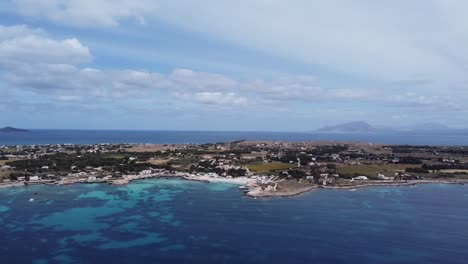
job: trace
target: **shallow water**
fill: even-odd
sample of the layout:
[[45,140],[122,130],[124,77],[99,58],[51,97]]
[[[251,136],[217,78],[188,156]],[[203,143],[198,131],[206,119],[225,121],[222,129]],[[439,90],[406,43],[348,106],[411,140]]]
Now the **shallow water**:
[[468,258],[468,206],[468,186],[452,185],[428,185],[412,187],[381,187],[362,189],[352,192],[345,190],[321,190],[290,198],[255,199],[245,198],[235,185],[223,184],[210,184],[172,179],[138,181],[122,187],[99,184],[62,186],[38,186],[22,187],[0,190],[0,259],[2,263],[465,263]]

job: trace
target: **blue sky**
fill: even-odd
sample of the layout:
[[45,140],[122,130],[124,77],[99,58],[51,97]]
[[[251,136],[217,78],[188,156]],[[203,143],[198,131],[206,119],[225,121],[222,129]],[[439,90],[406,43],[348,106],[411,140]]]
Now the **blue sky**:
[[382,1],[360,0],[355,1],[257,0],[219,1],[211,0],[184,1],[162,0],[5,0],[0,5],[0,124],[31,128],[239,130],[305,131],[331,124],[361,120],[377,125],[400,126],[421,123],[439,123],[454,127],[466,127],[468,94],[466,73],[468,66],[468,3],[449,0]]

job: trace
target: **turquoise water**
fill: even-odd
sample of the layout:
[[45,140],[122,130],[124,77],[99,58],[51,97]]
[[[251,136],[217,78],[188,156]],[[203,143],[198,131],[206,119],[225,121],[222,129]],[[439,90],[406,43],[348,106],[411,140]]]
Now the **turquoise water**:
[[243,197],[237,186],[225,184],[210,184],[168,179],[138,181],[122,187],[99,184],[60,186],[32,186],[0,190],[0,263],[467,263],[468,255],[468,186],[454,185],[428,185],[412,187],[382,187],[348,191],[321,190],[290,198],[253,199]]

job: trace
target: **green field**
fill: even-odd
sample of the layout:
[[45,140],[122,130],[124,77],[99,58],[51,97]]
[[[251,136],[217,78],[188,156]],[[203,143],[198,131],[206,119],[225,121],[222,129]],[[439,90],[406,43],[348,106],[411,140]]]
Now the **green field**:
[[0,166],[2,166],[6,164],[8,162],[10,162],[15,161],[20,159],[11,159],[9,160],[0,160]]
[[245,166],[251,171],[256,172],[265,172],[277,170],[286,170],[297,166],[294,164],[283,163],[277,162],[273,162],[275,163],[269,163],[249,164]]
[[106,156],[110,158],[121,159],[123,159],[127,156],[123,154],[112,153],[106,154]]
[[393,176],[394,171],[403,171],[407,168],[416,168],[421,167],[420,165],[406,164],[383,164],[379,165],[353,165],[341,166],[337,167],[337,174],[346,174],[353,175],[355,174],[369,176],[376,176],[380,173],[389,174],[385,176]]
[[462,169],[444,169],[439,171],[441,173],[455,174],[460,173],[468,173],[468,170]]

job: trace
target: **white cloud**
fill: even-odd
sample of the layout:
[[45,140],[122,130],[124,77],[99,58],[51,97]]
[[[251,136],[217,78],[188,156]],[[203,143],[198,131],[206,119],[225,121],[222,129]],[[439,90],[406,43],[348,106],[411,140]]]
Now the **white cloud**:
[[177,98],[192,102],[203,104],[214,105],[234,105],[236,106],[247,105],[248,99],[245,97],[240,96],[232,92],[227,93],[217,92],[200,92],[192,94],[184,93],[176,93]]
[[57,40],[47,37],[43,31],[38,29],[31,29],[25,26],[0,26],[0,60],[4,63],[8,62],[39,63],[59,63],[76,64],[90,62],[93,58],[88,48],[82,44],[75,38]]
[[365,0],[351,1],[329,0],[300,0],[286,1],[274,0],[270,1],[256,0],[224,1],[211,0],[187,1],[159,0],[158,17],[187,29],[216,37],[240,45],[311,64],[325,67],[332,70],[373,78],[388,80],[410,79],[414,76],[427,76],[441,79],[464,78],[468,59],[468,17],[464,14],[468,13],[468,4],[464,2],[440,0],[430,1],[420,0],[407,2],[403,0],[380,2]]
[[[64,40],[53,38],[40,29],[32,29],[25,26],[14,26],[10,27],[0,26],[0,93],[0,97],[7,94],[9,90],[32,93],[40,98],[65,104],[75,104],[86,105],[85,109],[114,108],[118,104],[136,105],[148,99],[165,103],[171,107],[176,108],[190,101],[192,107],[200,109],[217,109],[224,106],[229,106],[245,113],[252,110],[263,111],[271,114],[272,110],[299,109],[308,116],[314,108],[327,108],[329,104],[354,103],[348,108],[363,109],[370,109],[374,106],[396,109],[391,115],[402,114],[407,109],[430,113],[436,113],[440,108],[447,112],[465,110],[464,103],[468,97],[467,92],[448,93],[444,91],[413,88],[414,83],[398,90],[354,87],[328,88],[321,84],[321,80],[314,76],[278,76],[268,79],[241,80],[225,75],[188,69],[176,69],[169,73],[162,73],[149,71],[125,69],[121,70],[109,70],[86,67],[80,64],[92,60],[91,51],[78,40],[74,38]],[[148,103],[140,108],[152,107],[153,103]],[[372,105],[363,108],[360,103]],[[424,87],[431,86],[427,82]]]
[[26,17],[39,18],[44,18],[62,24],[85,27],[117,26],[122,20],[131,19],[139,23],[143,24],[147,15],[155,12],[157,8],[155,1],[149,0],[13,0],[16,6],[18,13]]
[[181,89],[193,90],[206,91],[214,91],[227,89],[231,89],[237,86],[238,84],[237,82],[223,75],[203,72],[196,72],[192,70],[188,69],[175,69],[169,77],[171,84],[177,86]]
[[304,0],[282,1],[247,0],[231,1],[206,0],[190,1],[156,0],[13,0],[17,13],[29,18],[46,19],[60,24],[82,26],[116,26],[124,20],[149,21],[153,18],[161,19],[168,23],[239,45],[313,65],[317,65],[331,70],[373,79],[394,80],[409,80],[421,77],[440,80],[465,79],[468,62],[468,13],[468,4],[462,1],[450,0],[416,1],[395,0],[382,3],[368,0],[345,1],[339,0]]

